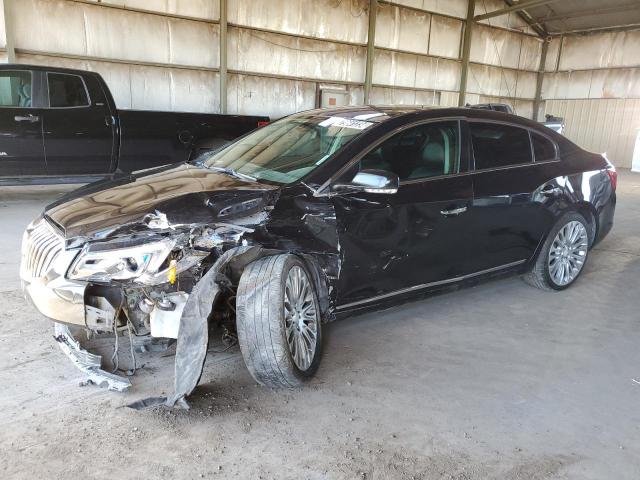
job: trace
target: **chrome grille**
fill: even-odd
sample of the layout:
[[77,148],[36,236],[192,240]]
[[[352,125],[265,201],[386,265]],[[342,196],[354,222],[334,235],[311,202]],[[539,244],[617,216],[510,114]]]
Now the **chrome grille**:
[[52,228],[47,221],[42,220],[30,231],[25,233],[22,248],[22,274],[34,278],[39,278],[45,275],[49,270],[53,263],[64,247],[63,239]]

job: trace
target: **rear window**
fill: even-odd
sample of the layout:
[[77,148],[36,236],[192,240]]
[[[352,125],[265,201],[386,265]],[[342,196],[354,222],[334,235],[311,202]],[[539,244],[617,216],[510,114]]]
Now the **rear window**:
[[554,144],[548,139],[541,135],[532,132],[531,136],[534,152],[535,160],[536,162],[552,160],[556,158],[556,152]]
[[492,105],[492,110],[505,113],[511,113],[511,108],[505,105]]
[[524,164],[532,162],[531,146],[529,136],[529,132],[525,129],[513,126],[489,123],[469,122],[476,170],[495,168]]
[[80,107],[89,105],[89,101],[84,82],[80,76],[71,74],[47,73],[49,92],[49,106],[52,108],[59,108]]
[[32,83],[31,72],[27,71],[2,71],[0,74],[0,107],[23,107],[27,108],[32,106]]

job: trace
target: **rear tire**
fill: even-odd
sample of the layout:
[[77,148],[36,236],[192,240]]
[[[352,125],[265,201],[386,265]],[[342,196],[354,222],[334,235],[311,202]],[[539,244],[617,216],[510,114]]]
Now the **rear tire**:
[[238,340],[245,363],[253,378],[262,385],[270,387],[299,387],[317,371],[320,361],[322,345],[321,323],[316,292],[311,277],[302,261],[294,255],[284,254],[262,258],[248,265],[243,272],[238,287],[236,302]]
[[570,212],[562,216],[550,232],[530,272],[524,275],[523,279],[529,284],[538,288],[549,291],[564,290],[573,284],[582,272],[588,256],[590,242],[589,225],[581,214],[574,212]]

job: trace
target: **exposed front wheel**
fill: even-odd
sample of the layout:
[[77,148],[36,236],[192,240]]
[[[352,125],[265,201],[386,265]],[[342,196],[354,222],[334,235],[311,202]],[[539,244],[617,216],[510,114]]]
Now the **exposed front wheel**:
[[301,260],[293,255],[276,255],[257,260],[247,266],[240,279],[236,300],[238,340],[245,363],[255,380],[263,385],[273,387],[298,387],[316,372],[320,361],[322,338],[320,317],[316,292],[310,276]]
[[578,277],[582,271],[587,260],[590,243],[588,225],[583,216],[575,212],[571,212],[564,215],[553,228],[543,246],[531,271],[524,276],[525,280],[532,285],[547,290],[561,290],[569,287]]

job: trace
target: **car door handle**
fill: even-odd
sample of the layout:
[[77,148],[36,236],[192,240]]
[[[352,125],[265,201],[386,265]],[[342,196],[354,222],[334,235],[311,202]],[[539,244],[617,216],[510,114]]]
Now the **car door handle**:
[[34,123],[39,121],[40,117],[35,115],[29,114],[25,116],[16,115],[13,119],[17,122],[29,122]]
[[550,184],[547,184],[542,188],[541,193],[544,195],[549,196],[558,194],[561,190],[560,188]]
[[448,210],[442,210],[440,213],[445,216],[456,216],[461,214],[467,211],[467,206]]

